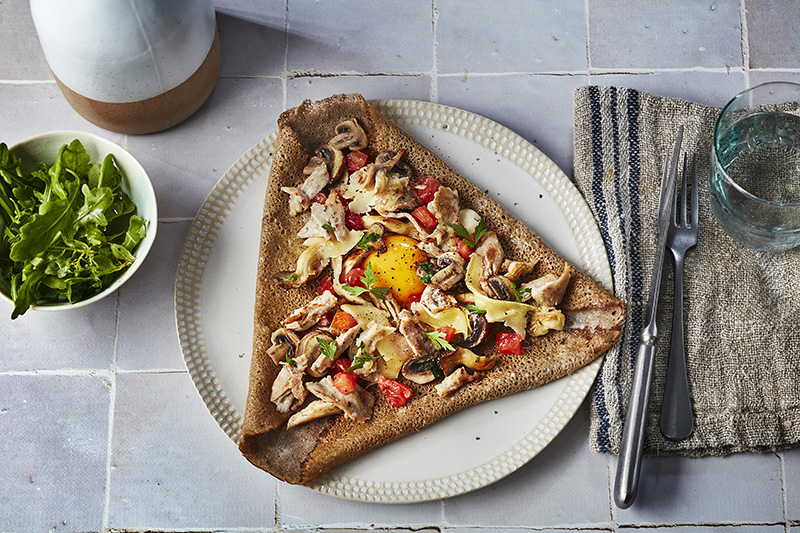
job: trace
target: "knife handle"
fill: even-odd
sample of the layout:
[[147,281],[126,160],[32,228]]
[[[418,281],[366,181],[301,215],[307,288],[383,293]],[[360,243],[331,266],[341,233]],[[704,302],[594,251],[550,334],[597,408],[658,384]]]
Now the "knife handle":
[[639,347],[635,365],[630,400],[623,430],[623,437],[617,467],[614,494],[615,503],[619,508],[624,509],[630,507],[636,496],[638,486],[645,434],[646,418],[654,365],[655,343],[655,336],[642,342]]

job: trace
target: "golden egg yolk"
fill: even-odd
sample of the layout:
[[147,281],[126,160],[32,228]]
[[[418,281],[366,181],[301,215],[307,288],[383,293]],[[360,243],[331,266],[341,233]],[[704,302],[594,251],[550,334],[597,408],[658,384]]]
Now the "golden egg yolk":
[[385,252],[373,252],[368,255],[365,262],[370,262],[375,275],[374,287],[389,287],[394,298],[402,305],[408,306],[411,297],[419,294],[424,290],[424,286],[417,276],[416,271],[417,264],[428,259],[424,253],[417,249],[417,241],[409,237],[401,235],[390,235],[384,239],[387,248]]

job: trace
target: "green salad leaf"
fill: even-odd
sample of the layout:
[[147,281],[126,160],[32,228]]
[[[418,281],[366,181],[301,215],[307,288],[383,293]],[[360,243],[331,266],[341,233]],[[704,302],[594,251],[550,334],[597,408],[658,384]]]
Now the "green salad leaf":
[[47,303],[76,302],[93,296],[106,288],[135,261],[134,249],[147,235],[147,221],[137,216],[135,204],[122,189],[123,176],[110,153],[99,163],[94,163],[78,139],[61,147],[53,164],[39,163],[37,169],[27,175],[21,171],[21,161],[0,142],[0,287],[11,296],[14,303],[12,319],[24,314],[31,305]]

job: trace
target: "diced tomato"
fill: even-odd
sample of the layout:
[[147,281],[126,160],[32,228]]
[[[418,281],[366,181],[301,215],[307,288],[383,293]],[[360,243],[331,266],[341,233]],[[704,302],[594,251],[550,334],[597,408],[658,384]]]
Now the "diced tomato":
[[322,317],[316,324],[316,326],[320,328],[324,328],[330,326],[333,316],[331,313],[328,313]]
[[347,372],[351,365],[352,364],[349,358],[345,357],[340,357],[334,361],[332,371],[334,374],[342,372]]
[[322,295],[325,291],[335,295],[333,284],[331,275],[321,279],[317,287],[317,291],[318,295]]
[[325,194],[323,192],[319,192],[313,199],[312,202],[317,203],[323,204],[326,202],[327,198]]
[[469,261],[470,257],[473,252],[473,248],[469,244],[462,239],[457,246],[456,252],[466,261]]
[[426,204],[433,200],[434,194],[437,192],[441,185],[438,180],[431,176],[426,176],[420,180],[414,188],[417,197],[421,203]]
[[410,307],[412,303],[421,302],[422,292],[417,292],[419,293],[412,294],[407,297],[406,300],[407,307],[411,308]]
[[425,229],[430,230],[435,229],[438,223],[435,217],[433,216],[425,205],[419,207],[412,211],[412,215]]
[[334,375],[333,382],[334,386],[343,394],[348,394],[354,391],[359,378],[354,372],[340,372]]
[[363,152],[359,151],[353,151],[346,154],[345,158],[345,162],[348,172],[354,172],[366,165],[369,160],[369,155]]
[[362,230],[365,228],[365,224],[363,218],[360,214],[354,212],[347,209],[345,213],[345,223],[348,228],[352,230]]
[[359,287],[366,288],[360,278],[364,276],[365,272],[363,268],[355,267],[345,274],[344,283],[350,286],[355,287]]
[[333,317],[330,326],[331,329],[336,331],[343,332],[348,330],[357,325],[357,322],[353,316],[343,310],[339,310]]
[[455,328],[448,326],[443,327],[437,328],[437,332],[438,331],[444,334],[444,339],[448,342],[452,341],[454,337],[456,332]]
[[390,379],[378,374],[377,379],[378,387],[383,390],[390,405],[395,407],[404,406],[413,395],[413,391],[407,386],[397,381]]
[[514,332],[498,332],[496,335],[496,343],[499,353],[504,354],[520,355],[523,353],[522,346],[522,337],[518,334]]

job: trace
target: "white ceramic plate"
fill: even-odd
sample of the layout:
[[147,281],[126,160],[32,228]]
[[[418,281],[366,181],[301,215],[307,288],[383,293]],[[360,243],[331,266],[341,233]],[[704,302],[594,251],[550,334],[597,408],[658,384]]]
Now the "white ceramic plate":
[[[243,155],[221,178],[200,209],[189,232],[178,267],[175,291],[176,323],[187,369],[211,414],[230,438],[237,442],[246,401],[252,337],[252,318],[262,205],[276,134],[272,134]],[[540,452],[570,420],[588,392],[600,365],[598,360],[571,375],[541,387],[466,409],[428,428],[355,459],[310,484],[317,491],[348,499],[386,503],[403,503],[441,499],[483,487],[513,472]],[[540,234],[556,251],[609,289],[612,281],[603,241],[587,204],[565,174],[544,154],[510,130],[490,120],[462,110],[424,102],[397,100],[373,102],[393,121],[440,156],[457,171],[477,183],[512,214]]]

